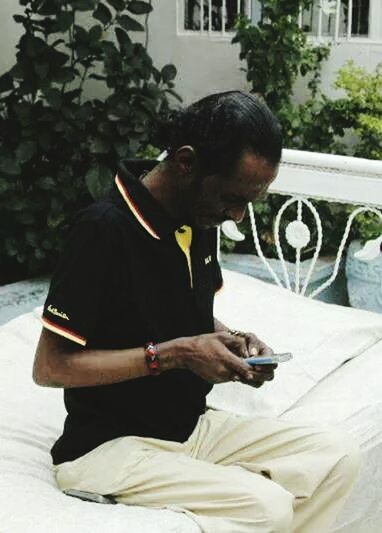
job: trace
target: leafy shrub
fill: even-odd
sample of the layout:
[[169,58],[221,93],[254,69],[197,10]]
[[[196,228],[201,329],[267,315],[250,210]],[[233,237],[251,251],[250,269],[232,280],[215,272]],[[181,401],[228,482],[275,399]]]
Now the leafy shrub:
[[[13,16],[25,28],[18,44],[15,65],[0,78],[0,280],[4,282],[49,270],[61,246],[67,225],[74,213],[93,198],[98,198],[111,183],[118,158],[133,156],[151,141],[151,135],[158,118],[166,116],[169,110],[168,94],[178,97],[174,90],[175,67],[169,64],[158,70],[143,45],[132,41],[129,31],[143,31],[144,27],[135,16],[147,16],[152,9],[151,2],[132,0],[19,0],[25,14]],[[90,80],[98,86],[98,91],[108,95],[103,98],[85,99],[84,86]]]
[[[247,80],[251,83],[253,92],[262,96],[278,118],[283,129],[284,143],[287,148],[379,159],[382,154],[382,108],[381,97],[382,71],[380,66],[375,74],[370,74],[350,63],[339,71],[336,86],[346,91],[346,97],[332,100],[320,92],[321,64],[329,55],[330,49],[326,46],[314,46],[307,42],[307,37],[298,25],[298,12],[311,6],[312,0],[263,0],[262,5],[262,18],[256,27],[246,17],[239,17],[236,26],[236,34],[232,41],[240,44],[240,59],[247,61]],[[320,214],[324,232],[322,254],[327,255],[336,253],[345,228],[347,219],[354,206],[314,200],[313,204]],[[271,193],[266,200],[255,202],[254,208],[261,246],[266,257],[278,257],[275,244],[272,225],[277,213],[285,201],[284,197]],[[352,225],[349,241],[354,238],[365,240],[378,236],[382,231],[381,225],[373,214],[359,214]],[[223,237],[222,244],[224,250],[246,253],[256,253],[247,216],[239,228],[246,236],[245,241],[234,244]],[[296,204],[284,211],[280,229],[281,241],[285,259],[295,261],[295,251],[286,242],[284,237],[286,225],[296,218]],[[307,77],[310,94],[303,104],[295,104],[292,99],[294,84],[298,76]],[[309,246],[302,250],[302,259],[312,257],[317,239],[317,231],[311,214],[304,208],[303,219],[312,231]],[[343,139],[350,129],[360,138],[356,145],[346,145]]]

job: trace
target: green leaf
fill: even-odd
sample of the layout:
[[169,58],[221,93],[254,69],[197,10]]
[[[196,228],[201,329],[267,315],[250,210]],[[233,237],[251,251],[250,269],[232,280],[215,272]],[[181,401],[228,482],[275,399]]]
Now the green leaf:
[[35,141],[27,140],[22,142],[21,142],[18,146],[16,150],[16,155],[18,160],[22,163],[24,163],[30,160],[35,154],[37,150],[37,144]]
[[104,4],[100,2],[97,8],[93,13],[93,17],[100,21],[103,25],[106,25],[110,23],[112,19],[112,14],[108,7]]
[[94,9],[96,5],[97,1],[98,0],[73,0],[71,1],[72,7],[73,9],[81,11],[86,11]]
[[161,73],[164,82],[168,82],[172,80],[176,77],[177,71],[176,67],[172,64],[167,64],[162,68]]
[[93,198],[96,199],[103,195],[107,188],[111,185],[113,177],[113,173],[110,168],[103,165],[97,165],[88,171],[85,177],[85,181],[88,189]]
[[0,196],[11,189],[10,184],[8,181],[3,178],[0,178]]
[[13,89],[13,79],[11,75],[8,72],[0,76],[0,93],[8,91]]
[[28,18],[24,16],[20,15],[14,15],[13,18],[14,19],[16,23],[20,23],[23,24],[27,22],[28,20]]
[[67,11],[62,11],[58,16],[54,26],[54,30],[57,32],[61,32],[63,33],[69,30],[69,29],[72,25],[74,21],[74,16],[73,12]]
[[126,0],[107,0],[108,3],[117,11],[122,11],[125,9],[126,5]]
[[124,141],[118,141],[113,144],[113,145],[120,158],[123,158],[128,156],[130,151],[128,142]]
[[50,228],[54,229],[58,227],[61,223],[65,221],[65,215],[62,213],[58,213],[50,212],[47,218],[47,226]]
[[21,171],[21,168],[18,161],[13,160],[9,158],[1,158],[0,161],[0,171],[2,171],[6,174],[13,175],[19,175]]
[[151,12],[153,8],[152,7],[148,2],[141,1],[137,0],[133,0],[128,3],[127,8],[131,13],[138,15],[146,14]]
[[111,145],[110,146],[110,141],[103,139],[99,137],[94,137],[96,138],[93,138],[90,144],[90,152],[96,154],[106,154],[110,151]]
[[165,92],[170,94],[178,100],[178,101],[182,103],[183,101],[182,97],[177,93],[174,90],[170,89],[165,89]]
[[105,76],[93,73],[89,75],[89,79],[94,79],[98,81],[103,81],[107,78]]
[[102,26],[98,25],[94,25],[89,31],[89,36],[90,40],[94,42],[98,42],[102,38],[103,30]]
[[142,24],[141,24],[133,18],[127,15],[120,15],[117,20],[120,25],[127,31],[144,31],[144,28]]
[[38,186],[40,188],[44,190],[55,190],[56,186],[56,184],[52,177],[46,176],[39,178],[36,182],[36,183]]
[[62,101],[61,92],[57,89],[48,89],[45,93],[46,101],[50,104],[52,108],[56,110],[60,109],[62,105]]
[[46,79],[49,71],[49,65],[46,63],[35,63],[34,65],[34,69],[37,75],[42,79]]

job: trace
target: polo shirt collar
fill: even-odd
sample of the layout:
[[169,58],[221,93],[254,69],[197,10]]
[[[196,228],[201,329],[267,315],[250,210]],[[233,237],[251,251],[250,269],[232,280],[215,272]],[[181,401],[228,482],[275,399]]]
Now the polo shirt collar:
[[150,171],[158,164],[158,160],[136,160],[125,160],[119,164],[118,172],[115,178],[116,185],[131,212],[144,229],[154,238],[159,240],[168,237],[173,236],[175,231],[183,225],[181,221],[170,216],[138,178],[146,172]]

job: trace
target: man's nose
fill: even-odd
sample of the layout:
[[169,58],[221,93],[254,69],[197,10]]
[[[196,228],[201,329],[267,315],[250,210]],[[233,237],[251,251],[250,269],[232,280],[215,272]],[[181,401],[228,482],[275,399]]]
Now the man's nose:
[[241,223],[246,213],[247,206],[238,208],[231,208],[228,212],[229,218],[235,222],[236,223]]

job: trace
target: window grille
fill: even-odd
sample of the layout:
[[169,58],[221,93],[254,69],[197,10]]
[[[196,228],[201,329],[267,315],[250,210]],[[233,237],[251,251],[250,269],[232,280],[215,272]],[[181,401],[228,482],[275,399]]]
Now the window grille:
[[300,16],[300,27],[308,34],[314,37],[330,37],[334,39],[350,39],[354,37],[368,37],[369,33],[369,22],[370,0],[315,0],[310,8],[303,11]]
[[199,32],[214,32],[224,34],[227,32],[233,32],[236,19],[239,14],[245,15],[250,17],[251,0],[184,0],[184,30],[189,30]]

